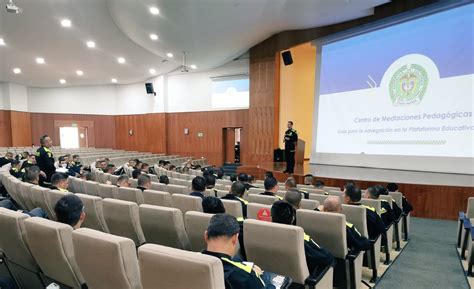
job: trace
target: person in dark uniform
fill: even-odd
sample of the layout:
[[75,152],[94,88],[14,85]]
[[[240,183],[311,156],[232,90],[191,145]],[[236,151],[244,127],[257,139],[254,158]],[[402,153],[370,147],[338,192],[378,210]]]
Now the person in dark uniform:
[[250,266],[230,257],[234,254],[238,240],[238,236],[240,229],[239,225],[235,217],[225,214],[216,214],[211,219],[208,227],[205,233],[204,238],[207,244],[207,249],[201,253],[215,257],[221,260],[223,265],[225,285],[225,289],[253,289],[276,288],[270,284],[266,285],[263,279],[263,271],[256,265]]
[[388,201],[384,199],[380,199],[381,192],[386,190],[383,186],[379,185],[378,185],[374,187],[369,187],[366,192],[365,197],[371,199],[380,200],[381,202],[381,209],[380,216],[386,227],[389,227],[395,221],[395,217],[394,212]]
[[[402,194],[402,208],[404,215],[408,215],[413,209],[413,207],[409,202],[406,197]],[[399,189],[397,184],[395,183],[388,183],[386,187],[389,193],[390,192],[399,192]]]
[[279,196],[275,193],[277,193],[279,189],[278,182],[274,177],[269,177],[265,179],[264,184],[265,192],[259,194],[262,195],[273,196],[279,198],[277,199],[282,200],[282,197]]
[[290,174],[294,173],[295,159],[295,155],[298,138],[298,136],[297,132],[293,127],[293,123],[292,121],[288,121],[287,128],[288,128],[286,132],[285,133],[284,141],[285,147],[285,158],[287,167],[286,168],[284,172],[284,173],[288,173]]
[[246,218],[247,216],[247,209],[248,201],[244,200],[243,198],[245,191],[245,185],[243,182],[237,181],[232,184],[232,185],[229,193],[221,198],[221,199],[230,200],[235,200],[240,202],[242,206],[243,217]]
[[197,176],[192,180],[192,192],[190,193],[190,197],[191,196],[201,197],[203,199],[205,198],[204,193],[206,190],[206,182],[204,178],[205,177]]
[[51,150],[53,143],[52,139],[47,135],[45,135],[40,138],[41,147],[37,149],[36,154],[36,158],[37,164],[41,170],[46,174],[46,178],[41,178],[40,183],[48,182],[49,184],[51,181],[51,176],[55,173],[56,169],[54,165],[55,160],[53,154]]
[[24,175],[23,171],[22,173],[21,170],[21,162],[18,160],[12,160],[11,165],[10,174],[16,178],[20,180],[22,180]]
[[11,152],[6,152],[5,156],[0,158],[0,167],[1,167],[9,163],[11,163],[11,162],[14,158],[13,153]]

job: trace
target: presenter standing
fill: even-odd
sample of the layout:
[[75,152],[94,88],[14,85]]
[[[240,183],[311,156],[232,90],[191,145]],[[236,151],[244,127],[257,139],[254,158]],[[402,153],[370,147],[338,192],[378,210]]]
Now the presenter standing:
[[288,121],[287,126],[287,131],[285,132],[285,136],[283,141],[285,145],[285,158],[287,167],[284,173],[288,173],[290,174],[294,173],[295,159],[295,155],[298,138],[297,132],[293,127],[293,123],[292,121]]

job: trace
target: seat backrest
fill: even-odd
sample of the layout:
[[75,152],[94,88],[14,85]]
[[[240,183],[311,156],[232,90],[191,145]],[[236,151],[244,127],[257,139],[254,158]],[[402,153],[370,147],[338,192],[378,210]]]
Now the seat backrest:
[[324,202],[328,197],[328,195],[318,194],[309,194],[309,199],[311,200],[315,200],[317,201],[321,204],[325,203]]
[[402,209],[403,199],[402,201],[403,197],[403,194],[399,192],[389,192],[389,196],[391,196],[395,202],[399,207],[401,209]]
[[156,206],[171,207],[172,205],[172,200],[171,195],[167,192],[150,190],[146,190],[141,194],[143,194],[144,204],[154,205]]
[[[258,265],[262,270],[272,272],[286,276],[291,277],[295,283],[305,284],[305,280],[309,275],[305,254],[304,243],[304,232],[301,227],[260,221],[248,219],[244,221],[244,241],[247,258]],[[261,240],[278,240],[278,242],[266,242]]]
[[303,209],[313,210],[317,208],[320,204],[318,201],[309,199],[302,199],[300,204],[300,208]]
[[130,239],[109,234],[86,228],[81,228],[74,231],[72,235],[75,255],[78,266],[89,288],[140,289],[142,289],[135,243]]
[[72,194],[73,193],[67,192],[63,192],[56,190],[49,190],[46,194],[45,192],[48,203],[48,208],[46,212],[47,212],[48,216],[52,216],[52,219],[56,221],[56,217],[54,209],[56,205],[57,202],[64,196]]
[[92,181],[84,181],[83,186],[84,184],[85,193],[89,195],[96,196],[100,196],[99,193],[99,188],[98,190],[99,183]]
[[86,215],[86,217],[82,225],[82,227],[88,228],[104,232],[109,232],[104,218],[102,199],[101,197],[93,196],[82,194],[76,194],[82,201],[84,206],[84,210]]
[[474,218],[474,197],[469,197],[468,199],[468,203],[466,213],[469,218]]
[[341,259],[345,259],[348,252],[346,234],[346,218],[344,214],[321,212],[301,209],[297,211],[297,225],[302,227],[307,234],[321,246],[326,248],[332,253],[334,257]]
[[370,199],[362,198],[361,200],[361,204],[364,205],[375,208],[377,213],[380,214],[381,210],[381,206],[380,202],[381,202],[380,200]]
[[12,199],[16,201],[22,208],[25,208],[26,206],[24,201],[20,192],[20,186],[22,182],[19,180],[13,177],[9,177],[11,178],[8,178],[9,185],[7,190]]
[[115,194],[114,198],[117,199],[132,202],[134,202],[138,204],[144,204],[142,192],[140,189],[124,187],[117,187],[117,188],[114,192],[115,192]]
[[261,195],[253,194],[249,194],[248,197],[248,201],[251,203],[258,203],[262,204],[271,205],[278,200],[278,198],[274,196]]
[[242,205],[240,201],[232,200],[227,200],[223,199],[221,200],[225,208],[226,213],[231,215],[237,218],[242,218],[243,216]]
[[185,226],[188,237],[190,242],[191,250],[193,251],[200,252],[206,248],[206,244],[204,240],[204,234],[208,227],[211,218],[212,218],[213,214],[208,214],[200,212],[190,211],[185,214]]
[[347,205],[343,204],[342,207],[342,212],[346,217],[347,222],[352,223],[355,227],[361,234],[363,236],[367,238],[368,238],[367,221],[366,212],[366,208],[361,206]]
[[86,193],[85,185],[84,185],[86,181],[82,179],[78,178],[74,178],[74,189],[76,190],[72,192],[77,193],[87,194]]
[[111,185],[116,185],[118,180],[120,176],[116,175],[112,175],[112,174],[108,176],[108,180],[113,184]]
[[225,289],[224,276],[224,272],[221,260],[212,256],[167,247],[153,244],[145,244],[138,249],[138,257],[139,261],[141,278],[144,289],[166,288],[167,289],[186,289],[190,288],[221,289]]
[[166,185],[158,182],[152,182],[151,185],[150,189],[152,190],[159,191],[165,191],[165,189]]
[[187,212],[190,211],[195,211],[202,212],[202,198],[194,196],[179,194],[172,194],[171,196],[172,198],[172,202],[174,207],[179,209],[182,211],[183,215]]
[[72,237],[72,227],[68,225],[61,223],[41,218],[29,218],[24,221],[26,236],[26,240],[32,254],[42,270],[43,273],[50,278],[68,286],[75,288],[81,288],[81,284],[85,283],[75,259]]
[[130,178],[129,180],[130,184],[130,187],[133,188],[137,188],[138,184],[138,180],[136,179]]
[[217,197],[220,198],[221,198],[228,194],[230,192],[227,190],[217,190],[216,193]]
[[163,190],[168,192],[173,195],[174,194],[188,194],[187,189],[185,186],[169,184],[165,186]]
[[393,203],[394,201],[392,197],[388,195],[380,195],[379,198],[380,200],[384,200],[388,202],[391,208],[392,207],[393,209]]
[[342,192],[339,190],[335,191],[337,190],[329,190],[328,193],[329,196],[337,196],[341,198],[344,198],[344,192]]
[[182,212],[178,209],[144,204],[139,206],[139,210],[141,226],[147,242],[176,248],[188,250],[190,247],[189,240],[185,229]]
[[0,208],[0,233],[0,251],[4,253],[9,261],[29,270],[35,272],[39,272],[39,267],[30,252],[26,242],[24,223],[24,221],[30,217],[25,214],[4,208]]
[[259,194],[265,192],[265,189],[259,188],[249,188],[248,193],[251,194]]
[[104,217],[110,233],[116,235],[132,239],[135,243],[138,247],[146,241],[140,224],[138,205],[135,203],[121,200],[111,199],[104,199],[103,202]]
[[115,185],[99,184],[98,189],[98,193],[101,198],[114,198],[114,192],[117,188]]
[[46,197],[47,192],[49,192],[49,189],[38,186],[34,186],[30,188],[30,193],[35,207],[39,207],[43,209],[46,213],[47,212],[49,217],[52,218],[52,216],[49,216],[48,209],[48,203]]
[[21,182],[18,187],[19,189],[19,193],[20,193],[26,207],[23,209],[27,210],[31,210],[35,208],[35,207],[30,190],[34,185],[29,183]]
[[309,193],[310,194],[324,194],[325,192],[325,191],[321,189],[311,188],[304,188],[303,191],[305,191]]
[[249,203],[247,206],[247,218],[249,219],[264,220],[271,221],[271,205],[267,205],[258,203]]

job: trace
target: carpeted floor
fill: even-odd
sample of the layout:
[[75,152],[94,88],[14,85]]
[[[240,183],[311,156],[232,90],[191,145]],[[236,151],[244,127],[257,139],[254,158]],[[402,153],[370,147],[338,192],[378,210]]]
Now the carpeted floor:
[[378,289],[392,289],[396,288],[405,289],[465,289],[469,288],[460,263],[456,250],[456,222],[452,221],[411,218],[410,241],[400,256],[389,269],[375,288]]

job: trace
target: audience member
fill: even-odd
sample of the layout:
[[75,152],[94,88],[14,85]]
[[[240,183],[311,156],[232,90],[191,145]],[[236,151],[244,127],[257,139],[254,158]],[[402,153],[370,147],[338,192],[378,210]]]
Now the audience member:
[[284,197],[283,200],[284,201],[291,205],[292,205],[295,210],[300,209],[301,202],[302,198],[302,194],[299,191],[291,189],[286,192]]
[[39,185],[40,170],[39,167],[36,166],[26,167],[23,180],[24,182],[36,185]]
[[204,177],[206,182],[206,189],[210,189],[213,190],[215,186],[216,182],[216,177],[213,175],[208,175]]
[[[413,206],[409,203],[406,197],[402,194],[402,209],[404,214],[407,215],[413,210]],[[399,189],[397,184],[395,183],[388,183],[386,187],[389,193],[390,192],[399,192]]]
[[133,179],[137,179],[139,175],[140,176],[142,173],[143,172],[139,169],[134,169],[132,172],[132,177]]
[[211,196],[210,196],[203,198],[202,203],[203,212],[206,213],[214,214],[225,213],[225,208],[222,202],[219,198]]
[[261,195],[265,195],[277,197],[280,201],[281,200],[283,199],[275,193],[277,193],[279,189],[278,182],[274,177],[269,177],[265,179],[264,184],[265,192],[259,194]]
[[56,172],[58,173],[54,173],[51,178],[51,189],[54,190],[58,190],[62,192],[68,192],[68,175],[60,172]]
[[234,174],[230,175],[230,178],[229,178],[231,182],[233,182],[237,181],[237,176]]
[[80,198],[73,194],[69,194],[62,197],[56,204],[54,209],[58,223],[59,222],[69,225],[75,229],[79,229],[84,221],[86,216],[84,210],[84,206]]
[[142,191],[147,190],[151,188],[151,177],[146,174],[141,174],[137,179],[137,188],[141,190]]
[[119,187],[130,187],[130,183],[129,176],[125,174],[122,174],[117,180],[116,186]]
[[306,174],[304,177],[304,185],[313,185],[313,181],[314,179],[313,175],[309,174]]
[[5,156],[0,158],[0,167],[1,167],[9,163],[11,163],[11,162],[14,158],[14,156],[12,152],[6,152]]
[[159,178],[159,183],[161,183],[167,185],[168,185],[170,181],[169,180],[168,176],[164,175],[161,175]]
[[206,189],[206,182],[204,178],[200,176],[196,176],[192,181],[192,191],[190,194],[191,196],[195,196],[200,197],[204,199],[204,193]]
[[231,200],[235,200],[240,202],[242,207],[243,217],[246,218],[247,216],[247,209],[248,201],[244,200],[245,186],[244,182],[236,181],[231,185],[230,192],[221,199]]
[[274,177],[273,173],[274,172],[269,171],[265,172],[265,179],[271,177],[273,178]]
[[52,175],[56,172],[56,168],[54,164],[55,162],[53,154],[51,150],[53,143],[52,139],[47,135],[43,135],[40,139],[41,146],[36,152],[36,157],[37,165],[39,166],[40,170],[44,172],[46,176],[44,179],[40,177],[40,183],[46,182],[50,182]]
[[19,160],[15,160],[15,159],[11,161],[11,167],[10,171],[9,171],[11,175],[20,180],[22,180],[24,175],[22,171],[21,170],[21,163]]
[[367,188],[365,195],[364,193],[365,198],[377,200],[380,200],[381,207],[380,216],[385,225],[385,227],[389,227],[395,220],[395,217],[392,208],[388,202],[387,200],[382,199],[378,198],[380,197],[381,190],[387,190],[382,186],[378,185],[376,186]]
[[285,190],[291,190],[296,191],[303,195],[305,199],[309,199],[309,193],[305,191],[301,190],[300,191],[297,187],[297,183],[295,178],[293,177],[289,177],[285,182]]
[[36,156],[34,154],[30,154],[27,159],[22,164],[21,168],[22,170],[32,166],[36,166]]
[[325,185],[324,181],[320,180],[316,180],[315,185],[316,188],[319,189],[324,189]]

